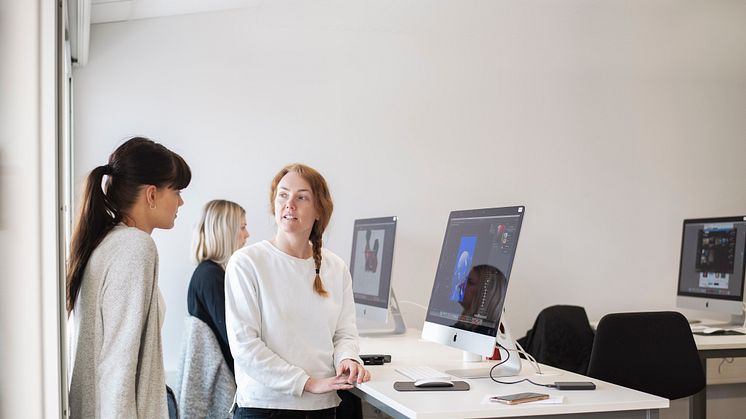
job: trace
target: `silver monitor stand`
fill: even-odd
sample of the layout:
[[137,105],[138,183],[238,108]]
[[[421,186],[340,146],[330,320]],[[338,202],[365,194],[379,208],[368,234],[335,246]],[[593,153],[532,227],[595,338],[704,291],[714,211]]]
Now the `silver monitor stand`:
[[[506,322],[501,320],[501,328],[505,331],[501,333],[499,327],[495,342],[499,345],[499,351],[501,360],[508,360],[492,369],[495,364],[492,360],[488,366],[480,366],[484,363],[475,361],[481,361],[481,357],[470,361],[467,359],[467,355],[473,355],[466,352],[464,354],[464,362],[474,362],[472,365],[462,369],[446,370],[446,373],[457,377],[466,379],[479,378],[489,378],[492,371],[492,377],[505,377],[518,375],[521,371],[522,365],[515,343],[513,340]],[[513,352],[511,355],[507,351]]]
[[363,329],[358,331],[360,336],[364,336],[369,337],[374,336],[393,335],[404,334],[406,331],[406,326],[402,316],[398,302],[392,287],[390,290],[390,307],[389,309],[394,322],[394,328],[390,330],[383,330],[375,329],[369,330]]

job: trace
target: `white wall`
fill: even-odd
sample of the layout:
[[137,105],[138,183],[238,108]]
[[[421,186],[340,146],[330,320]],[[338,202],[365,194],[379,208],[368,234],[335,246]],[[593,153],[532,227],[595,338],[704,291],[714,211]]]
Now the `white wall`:
[[0,267],[2,274],[0,278],[0,418],[62,418],[61,339],[60,335],[61,313],[59,303],[60,265],[57,229],[58,206],[57,185],[57,68],[57,3],[36,1],[10,2],[0,1],[0,115]]
[[[212,198],[232,198],[247,209],[252,242],[272,236],[273,228],[268,212],[268,183],[283,164],[300,160],[319,169],[329,181],[337,205],[325,244],[348,260],[353,218],[389,215],[400,216],[393,281],[400,299],[427,304],[449,210],[525,204],[527,211],[506,305],[515,334],[522,335],[542,308],[557,303],[580,304],[596,319],[610,311],[674,309],[682,218],[746,213],[746,139],[746,3],[737,1],[537,1],[392,1],[259,2],[244,10],[93,26],[89,64],[75,72],[76,177],[80,185],[86,172],[100,164],[125,136],[149,135],[185,156],[194,175],[174,230],[154,233],[161,257],[161,285],[169,308],[164,332],[167,369],[175,369],[191,269],[188,254],[191,231],[203,203]],[[419,307],[403,305],[406,321],[418,328],[425,314]]]

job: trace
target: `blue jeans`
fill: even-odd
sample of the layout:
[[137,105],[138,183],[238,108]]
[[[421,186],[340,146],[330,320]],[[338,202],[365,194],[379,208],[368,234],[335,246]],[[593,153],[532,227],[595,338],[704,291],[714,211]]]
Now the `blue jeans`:
[[233,419],[266,419],[270,418],[275,419],[336,419],[336,408],[332,408],[320,410],[307,411],[295,410],[273,409],[238,407],[233,415]]

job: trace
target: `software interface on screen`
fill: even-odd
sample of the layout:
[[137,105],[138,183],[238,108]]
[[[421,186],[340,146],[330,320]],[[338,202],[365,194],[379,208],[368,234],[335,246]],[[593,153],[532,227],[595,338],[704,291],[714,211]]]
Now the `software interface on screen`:
[[451,214],[447,227],[427,316],[427,321],[466,330],[494,335],[499,322],[516,247],[522,216],[522,207],[512,207],[508,209],[477,210],[467,211],[456,211]]
[[388,304],[396,223],[396,217],[385,217],[372,219],[356,220],[354,225],[352,251],[350,266],[353,284],[353,292],[356,303],[386,308]]
[[744,252],[746,248],[746,222],[741,219],[737,219],[725,222],[717,222],[693,220],[685,220],[684,227],[678,295],[688,296],[704,296],[722,299],[742,300],[743,296],[744,278]]

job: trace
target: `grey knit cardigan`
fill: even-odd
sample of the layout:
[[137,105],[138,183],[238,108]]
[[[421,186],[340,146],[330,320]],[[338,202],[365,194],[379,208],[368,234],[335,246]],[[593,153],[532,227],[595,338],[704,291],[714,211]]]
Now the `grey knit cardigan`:
[[168,418],[161,336],[164,308],[158,285],[158,258],[156,246],[150,235],[138,229],[120,224],[113,229],[93,252],[85,270],[82,284],[71,316],[70,351],[70,385],[69,398],[71,419],[109,418]]

